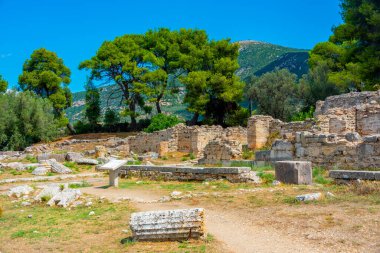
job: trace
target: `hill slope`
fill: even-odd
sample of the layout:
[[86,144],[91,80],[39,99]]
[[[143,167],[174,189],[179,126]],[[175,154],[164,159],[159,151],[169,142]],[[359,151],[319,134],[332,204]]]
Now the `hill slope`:
[[[267,72],[272,71],[277,68],[286,68],[293,73],[300,77],[308,71],[308,67],[307,62],[308,58],[308,54],[307,50],[290,48],[263,42],[253,41],[239,41],[240,46],[238,59],[240,67],[237,73],[243,80],[251,75],[255,75],[259,76]],[[111,85],[100,88],[102,114],[109,107],[116,110],[122,110],[123,106],[120,93],[115,85]],[[181,89],[179,93],[174,95],[164,97],[162,104],[163,111],[169,113],[174,113],[188,119],[190,115],[186,110],[186,106],[182,104],[184,93],[184,89]],[[84,119],[85,91],[73,93],[73,106],[67,109],[66,112],[71,122]]]

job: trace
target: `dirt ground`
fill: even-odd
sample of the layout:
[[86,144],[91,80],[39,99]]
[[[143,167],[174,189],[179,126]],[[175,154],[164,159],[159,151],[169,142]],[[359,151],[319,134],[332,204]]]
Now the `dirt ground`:
[[[224,181],[202,182],[168,182],[137,179],[121,179],[119,188],[107,187],[108,181],[107,177],[85,179],[92,185],[81,189],[89,199],[107,199],[108,203],[96,203],[94,207],[69,210],[56,208],[50,209],[44,206],[20,207],[19,202],[13,203],[6,198],[1,198],[0,206],[5,206],[4,217],[0,219],[0,249],[1,253],[26,251],[31,252],[239,252],[365,252],[380,253],[380,184],[370,183],[371,191],[344,186],[315,184],[311,186],[234,184]],[[177,209],[199,207],[205,208],[207,232],[212,241],[201,241],[158,243],[120,243],[128,236],[121,231],[128,229],[128,221],[131,212],[139,211]],[[318,202],[302,203],[294,202],[294,195],[321,191],[324,196],[330,191],[334,196],[329,198],[325,197]],[[158,201],[163,197],[169,195],[174,191],[181,191],[184,198],[162,202]],[[39,224],[25,218],[25,214],[20,214],[20,209],[33,213]],[[92,209],[100,216],[89,218],[87,214]],[[6,192],[12,184],[0,186],[0,192]],[[45,231],[41,234],[33,235],[34,229]]]
[[[280,195],[296,194],[300,191],[297,187],[256,188],[250,189],[230,189],[222,191],[213,191],[202,197],[197,197],[161,203],[154,202],[167,195],[172,190],[177,190],[174,186],[164,190],[150,185],[146,187],[141,187],[122,189],[94,187],[82,189],[86,193],[97,196],[103,196],[112,201],[116,201],[121,198],[128,198],[136,209],[142,211],[175,209],[195,207],[203,207],[206,211],[206,221],[207,231],[221,242],[222,252],[380,252],[380,202],[368,202],[363,199],[327,201],[322,203],[294,204],[278,203],[271,198]],[[316,189],[306,187],[300,190],[304,193]],[[183,189],[182,183],[178,183],[178,190]]]

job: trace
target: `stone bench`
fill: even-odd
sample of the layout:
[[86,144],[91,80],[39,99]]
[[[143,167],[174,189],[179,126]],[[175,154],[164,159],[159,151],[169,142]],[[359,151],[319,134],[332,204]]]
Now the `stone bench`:
[[380,181],[380,171],[363,171],[345,170],[331,170],[329,173],[329,177],[333,178],[334,179],[353,180],[361,179],[362,180],[373,180]]
[[97,170],[101,171],[105,171],[109,172],[109,185],[111,186],[118,187],[118,181],[120,170],[120,168],[128,162],[128,160],[112,160],[107,163],[103,165],[98,167]]

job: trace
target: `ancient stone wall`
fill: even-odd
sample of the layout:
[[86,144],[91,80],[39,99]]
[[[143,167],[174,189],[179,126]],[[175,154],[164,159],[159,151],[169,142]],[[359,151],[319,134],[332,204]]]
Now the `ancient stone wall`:
[[141,154],[148,152],[156,152],[162,155],[166,152],[174,152],[176,151],[188,153],[193,153],[197,156],[203,156],[203,152],[207,144],[214,140],[223,140],[238,141],[243,145],[247,144],[247,129],[240,127],[233,127],[224,129],[220,126],[186,126],[181,124],[171,128],[151,133],[139,133],[138,135],[128,138],[129,150],[135,153]]
[[204,157],[198,162],[201,164],[216,164],[230,161],[231,160],[237,159],[241,158],[242,152],[242,146],[239,141],[219,140],[214,140],[209,142],[206,146],[204,150]]
[[[249,146],[254,148],[261,147],[257,143],[261,142],[275,132],[279,132],[278,139],[274,141],[271,147],[269,158],[270,161],[286,160],[305,160],[310,161],[316,166],[321,166],[329,168],[356,168],[360,169],[380,167],[380,91],[374,92],[358,92],[329,97],[324,102],[320,101],[316,104],[315,121],[286,123],[274,119],[267,116],[254,116],[249,120],[248,131],[248,135],[255,138],[248,138]],[[264,136],[257,136],[257,133],[264,133]],[[263,158],[268,159],[267,155]],[[256,131],[259,127],[260,131]]]
[[316,128],[316,124],[314,120],[310,120],[294,122],[282,122],[281,120],[275,119],[270,116],[256,115],[251,117],[248,121],[247,137],[248,147],[251,149],[259,149],[265,146],[270,138],[274,137],[287,139],[291,140],[295,138],[295,132],[300,131],[308,131],[312,130]]
[[347,133],[356,132],[363,136],[376,134],[380,134],[380,90],[373,92],[354,92],[337,96],[328,97],[325,101],[318,101],[316,106],[315,119],[297,122],[292,122],[286,123],[268,116],[258,115],[252,116],[248,121],[248,146],[252,149],[259,149],[265,146],[270,136],[276,136],[283,139],[294,140],[296,132],[305,131],[316,133],[331,133],[343,136]]

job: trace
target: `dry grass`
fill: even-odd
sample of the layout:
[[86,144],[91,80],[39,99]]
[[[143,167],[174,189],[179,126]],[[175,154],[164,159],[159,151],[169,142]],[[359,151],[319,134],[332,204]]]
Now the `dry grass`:
[[[56,207],[48,207],[42,204],[34,204],[29,207],[21,207],[19,202],[12,203],[8,197],[2,196],[0,198],[1,207],[5,210],[3,214],[0,218],[0,252],[18,252],[22,251],[31,252],[145,252],[217,252],[218,242],[211,240],[205,240],[186,242],[165,242],[159,243],[133,242],[126,239],[132,234],[123,232],[123,230],[130,229],[128,224],[130,215],[133,210],[126,202],[122,203],[110,203],[106,201],[102,203],[95,201],[93,207],[80,207],[69,210]],[[94,211],[96,215],[92,216],[88,215],[90,211]],[[27,218],[30,213],[33,218]]]

